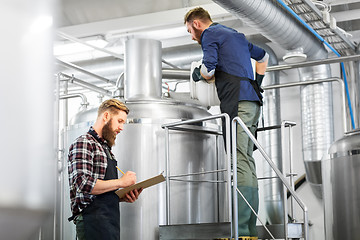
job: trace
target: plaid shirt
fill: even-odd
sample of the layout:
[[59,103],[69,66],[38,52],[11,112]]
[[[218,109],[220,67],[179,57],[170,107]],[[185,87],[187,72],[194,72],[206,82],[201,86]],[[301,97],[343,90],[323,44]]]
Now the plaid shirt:
[[92,202],[96,195],[89,194],[95,185],[97,179],[104,179],[107,166],[107,155],[102,145],[107,144],[106,140],[105,140],[98,135],[91,126],[90,129],[86,134],[79,136],[70,147],[68,157],[68,167],[70,191],[71,209],[74,216],[78,215],[84,208]]

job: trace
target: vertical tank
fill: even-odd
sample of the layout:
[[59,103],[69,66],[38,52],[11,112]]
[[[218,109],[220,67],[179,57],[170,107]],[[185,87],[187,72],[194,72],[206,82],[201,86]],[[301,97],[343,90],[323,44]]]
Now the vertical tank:
[[329,240],[355,239],[359,239],[360,233],[360,204],[359,206],[360,198],[360,128],[346,133],[343,137],[332,144],[329,150],[330,159],[324,160],[322,169],[323,181],[323,195],[325,210],[325,223],[326,239]]
[[[125,67],[125,88],[126,104],[130,110],[124,130],[117,136],[116,143],[112,150],[116,157],[119,168],[125,171],[136,171],[138,181],[140,181],[159,174],[165,170],[165,131],[161,128],[161,124],[190,119],[206,117],[210,115],[205,108],[190,102],[179,101],[169,98],[161,99],[161,45],[159,41],[144,39],[133,39],[126,42]],[[171,181],[170,186],[171,224],[202,223],[223,221],[222,206],[219,211],[217,193],[226,185],[203,182],[190,182],[196,180],[217,180],[217,174],[208,174],[201,176],[182,177],[179,181]],[[134,203],[120,203],[120,209],[121,239],[141,239],[154,240],[159,238],[158,227],[166,223],[165,206],[165,183],[161,183],[143,191],[139,199]],[[206,133],[170,131],[170,169],[171,175],[175,175],[214,170],[218,168],[217,157],[222,153],[218,152],[217,145],[222,143],[222,138]],[[67,132],[68,145],[79,135],[87,131],[97,117],[97,108],[79,112],[73,119]],[[215,122],[207,122],[206,125],[197,125],[195,128],[219,130],[219,125]],[[74,232],[74,227],[68,225],[68,231]]]

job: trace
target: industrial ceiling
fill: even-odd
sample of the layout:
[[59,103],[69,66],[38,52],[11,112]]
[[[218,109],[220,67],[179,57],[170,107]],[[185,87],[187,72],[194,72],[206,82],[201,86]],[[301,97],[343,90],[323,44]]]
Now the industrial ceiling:
[[[57,38],[55,42],[55,56],[62,61],[75,64],[106,78],[115,81],[121,70],[121,66],[115,74],[108,74],[114,66],[120,66],[123,60],[124,44],[127,39],[134,38],[149,38],[161,40],[163,49],[163,60],[168,63],[166,67],[189,68],[190,62],[201,58],[201,51],[199,46],[196,42],[192,41],[183,24],[183,16],[191,7],[201,6],[209,11],[214,21],[236,29],[246,35],[250,41],[269,45],[275,52],[280,62],[286,53],[285,49],[267,38],[254,28],[250,27],[245,23],[213,1],[203,0],[140,0],[136,1],[126,0],[105,0],[101,1],[91,0],[61,0],[57,17]],[[324,1],[296,0],[292,1],[295,7],[300,2],[307,2],[314,5],[317,9],[329,11],[332,18],[332,28],[336,28],[346,40],[356,47],[360,41],[360,0],[330,0]],[[77,50],[70,50],[65,47],[74,41],[97,46],[98,50],[85,45],[84,49],[77,46]],[[306,19],[306,13],[300,13],[300,17]],[[66,71],[60,66],[58,71]]]

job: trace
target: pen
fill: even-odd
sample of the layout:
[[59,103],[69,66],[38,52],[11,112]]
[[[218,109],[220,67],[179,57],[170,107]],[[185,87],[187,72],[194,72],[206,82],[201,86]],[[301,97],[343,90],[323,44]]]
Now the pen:
[[123,174],[125,174],[121,169],[116,166],[117,169]]

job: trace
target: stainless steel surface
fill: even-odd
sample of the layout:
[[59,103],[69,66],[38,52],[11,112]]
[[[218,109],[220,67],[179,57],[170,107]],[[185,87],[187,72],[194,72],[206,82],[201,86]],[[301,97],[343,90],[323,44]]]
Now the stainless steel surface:
[[[299,223],[290,223],[286,225],[282,224],[278,224],[268,225],[267,227],[273,234],[276,239],[283,239],[285,234],[284,231],[284,227],[285,229],[286,227],[288,235],[287,233],[288,238],[295,239],[300,239],[304,237],[304,233],[303,224]],[[271,237],[262,225],[257,227],[259,239],[270,239]]]
[[[164,132],[161,128],[161,124],[133,124],[128,124],[117,140],[118,146],[113,151],[118,157],[119,165],[122,169],[133,170],[137,173],[138,179],[143,179],[158,174],[165,169],[165,151]],[[211,183],[189,183],[170,182],[170,204],[175,213],[170,216],[170,223],[174,224],[208,222],[217,222],[220,214],[216,208],[217,199],[215,197],[218,190],[217,186]],[[121,238],[128,239],[158,239],[158,224],[165,224],[165,183],[153,189],[144,192],[139,200],[134,204],[121,204],[121,223],[123,229],[141,229],[141,231],[121,231]],[[178,174],[216,169],[216,149],[212,148],[215,144],[216,137],[208,134],[200,134],[184,133],[175,131],[170,133],[170,149],[169,153],[171,173]],[[163,103],[145,103],[127,102],[130,109],[129,118],[148,117],[159,119],[163,119],[163,123],[178,121],[184,119],[205,117],[210,115],[202,108],[193,108],[183,105],[174,105]],[[197,176],[189,176],[187,180],[197,180]],[[203,179],[212,180],[213,176],[204,176]],[[146,115],[151,112],[151,116]]]
[[[263,148],[252,134],[250,131],[239,117],[235,117],[232,121],[232,134],[233,138],[232,138],[234,154],[232,154],[233,162],[233,166],[236,166],[236,150],[234,146],[236,142],[236,138],[235,137],[236,133],[235,131],[237,124],[239,124],[254,143],[265,159],[275,172],[277,175],[281,180],[283,185],[284,185],[294,198],[300,207],[303,211],[304,223],[304,239],[307,240],[309,239],[308,213],[308,210],[306,206],[296,193],[291,187],[284,176],[283,176],[281,172],[270,158]],[[237,216],[237,212],[236,215],[234,216]]]
[[[170,188],[170,180],[174,180],[170,178],[170,162],[169,139],[169,129],[176,130],[181,128],[178,126],[186,126],[190,124],[203,124],[208,121],[218,119],[222,119],[225,123],[226,140],[225,146],[226,152],[230,152],[230,117],[226,114],[221,114],[217,115],[205,117],[187,120],[178,122],[168,123],[161,126],[165,129],[165,139],[166,147],[165,145],[166,163],[166,171],[167,175],[166,180],[166,224],[168,225],[173,224],[171,220],[170,209],[171,209],[170,200],[171,193]],[[226,168],[226,175],[222,174],[217,177],[222,177],[227,180],[220,181],[216,181],[210,180],[209,183],[222,182],[227,184],[224,186],[219,186],[217,193],[217,196],[219,200],[218,205],[219,214],[218,218],[218,222],[230,221],[234,229],[237,229],[235,223],[232,219],[232,204],[231,199],[236,199],[233,197],[231,197],[231,163],[230,154],[225,155],[227,160],[221,153],[223,148],[217,144],[215,149],[220,151],[216,155],[216,162],[215,167],[220,168]],[[178,176],[184,176],[199,175],[198,174],[189,173],[177,175]],[[236,171],[234,167],[233,171],[233,175],[235,175]],[[209,171],[206,171],[206,173],[214,172],[213,170]],[[210,134],[218,134],[216,131]],[[224,211],[224,215],[220,214]],[[186,128],[182,129],[186,131]],[[225,214],[227,210],[228,214]],[[214,171],[217,172],[219,171],[217,170]]]
[[162,73],[161,70],[161,43],[162,42],[150,39],[131,39],[126,42],[125,47],[125,99],[129,100],[134,99],[148,99],[161,98]]
[[55,230],[51,220],[54,216],[56,174],[56,132],[54,119],[56,104],[54,95],[55,83],[52,66],[52,41],[53,25],[52,18],[56,1],[36,0],[31,3],[25,0],[18,1],[2,1],[0,11],[0,27],[4,37],[0,46],[0,71],[3,78],[1,82],[0,93],[0,103],[2,134],[0,141],[1,156],[0,161],[0,238],[16,240],[31,239],[52,239]]
[[193,239],[193,240],[206,239],[211,240],[209,239],[222,238],[227,238],[231,237],[231,222],[225,223],[219,223],[197,224],[191,224],[164,226],[160,226],[160,233],[159,240],[169,240],[184,239],[188,240]]
[[324,192],[325,220],[325,235],[327,240],[358,239],[360,235],[360,207],[359,203],[360,195],[360,173],[360,129],[355,130],[347,133],[341,138],[331,145],[329,150],[330,158],[323,160],[322,167]]

